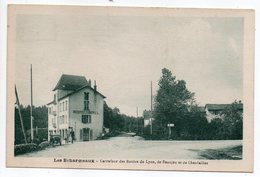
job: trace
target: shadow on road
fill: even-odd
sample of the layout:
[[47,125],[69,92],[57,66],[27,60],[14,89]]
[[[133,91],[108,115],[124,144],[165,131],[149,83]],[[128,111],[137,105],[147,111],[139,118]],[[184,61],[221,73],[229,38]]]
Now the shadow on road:
[[242,160],[242,146],[234,146],[236,147],[232,147],[217,149],[213,149],[197,150],[193,150],[189,149],[192,151],[197,151],[200,157],[201,155],[202,159],[217,160]]

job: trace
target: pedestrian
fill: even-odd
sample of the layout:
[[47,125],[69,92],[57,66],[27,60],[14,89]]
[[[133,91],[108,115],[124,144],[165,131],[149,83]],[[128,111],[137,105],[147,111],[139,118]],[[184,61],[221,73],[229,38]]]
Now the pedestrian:
[[65,144],[69,143],[68,142],[68,135],[67,130],[66,128],[65,134],[64,141],[65,139]]
[[73,143],[73,141],[75,137],[75,134],[72,127],[70,134],[71,138],[72,145]]

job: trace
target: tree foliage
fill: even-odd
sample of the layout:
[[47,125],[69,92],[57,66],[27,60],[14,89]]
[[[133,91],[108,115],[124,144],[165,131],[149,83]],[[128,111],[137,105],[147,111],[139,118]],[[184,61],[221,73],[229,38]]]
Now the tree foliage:
[[116,135],[116,132],[132,132],[141,133],[143,126],[143,119],[139,117],[137,118],[132,116],[124,115],[126,114],[121,114],[119,108],[116,107],[114,108],[113,109],[108,106],[106,102],[104,104],[104,125],[105,127],[110,129],[110,133],[111,132]]
[[241,103],[238,103],[235,101],[227,107],[221,112],[221,118],[216,118],[212,120],[211,121],[208,125],[208,139],[242,139],[243,137],[243,116],[241,108]]
[[185,133],[185,127],[184,120],[187,119],[188,113],[188,106],[194,103],[194,93],[190,92],[186,87],[186,82],[183,80],[177,80],[175,76],[172,75],[171,71],[165,68],[163,69],[162,70],[162,75],[159,81],[158,86],[159,84],[159,89],[155,98],[155,108],[154,112],[155,122],[156,123],[163,127],[167,126],[168,123],[174,123],[175,125],[174,131],[174,135],[181,136],[181,133]]
[[222,112],[223,120],[223,124],[224,136],[229,137],[232,139],[241,139],[242,137],[243,121],[243,117],[242,112],[240,109],[240,103],[239,103],[235,101],[236,102],[234,102]]
[[[43,128],[48,128],[48,111],[46,106],[42,106],[36,107],[33,106],[33,107],[34,127]],[[31,125],[30,120],[31,122],[30,115],[30,107],[29,105],[24,107],[25,106],[21,105],[20,110],[21,110],[21,114],[23,119],[23,123],[27,138],[28,140],[30,136],[30,131]],[[22,130],[21,123],[19,115],[18,110],[19,109],[15,108],[15,144],[19,144],[24,143],[24,139]],[[43,131],[39,132],[43,135],[40,136],[47,139],[47,131],[41,132]]]
[[[158,83],[159,88],[155,97],[155,108],[152,114],[154,119],[153,124],[153,134],[152,139],[164,139],[168,138],[173,139],[189,140],[204,139],[242,139],[243,119],[240,103],[234,102],[224,110],[221,113],[222,118],[216,118],[209,122],[206,117],[206,113],[200,109],[195,101],[194,94],[187,89],[186,84],[184,80],[177,80],[175,76],[174,77],[169,69],[163,68],[162,71],[162,75]],[[166,126],[170,123],[175,124],[174,128],[171,128],[171,136],[166,137],[169,133],[169,127]],[[149,133],[148,128],[147,129],[146,133]]]

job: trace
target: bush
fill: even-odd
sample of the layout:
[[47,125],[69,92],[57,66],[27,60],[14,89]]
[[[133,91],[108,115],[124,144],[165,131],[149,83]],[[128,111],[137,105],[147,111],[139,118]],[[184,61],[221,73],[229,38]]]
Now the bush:
[[51,145],[50,142],[46,141],[43,142],[38,145],[38,146],[40,150],[42,150],[50,146]]
[[23,144],[15,145],[14,152],[15,156],[16,155],[22,154],[35,151],[39,148],[38,147],[37,145],[33,143],[28,143],[30,144]]
[[39,145],[41,142],[39,138],[34,138],[32,142],[33,143],[37,145]]

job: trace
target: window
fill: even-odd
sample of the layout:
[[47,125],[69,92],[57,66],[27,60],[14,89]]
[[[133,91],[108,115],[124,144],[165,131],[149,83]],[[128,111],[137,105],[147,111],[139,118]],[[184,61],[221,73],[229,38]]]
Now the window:
[[59,124],[63,124],[63,116],[60,116],[59,119]]
[[59,107],[60,113],[62,110],[62,102],[61,104],[60,102]]
[[62,115],[62,124],[64,124],[64,115]]
[[64,106],[64,102],[62,102],[62,110],[64,111],[65,110]]
[[216,110],[212,112],[215,114],[213,115],[218,115],[220,113],[218,112],[220,111]]
[[89,93],[84,92],[84,110],[89,110]]
[[65,104],[65,110],[68,110],[68,101],[66,101]]
[[83,131],[84,130],[80,129],[80,140],[83,140]]
[[50,107],[49,110],[49,114],[53,114],[53,107]]
[[91,123],[91,115],[82,115],[82,123],[86,124],[87,123]]
[[49,131],[50,135],[53,135],[53,130],[51,130]]

